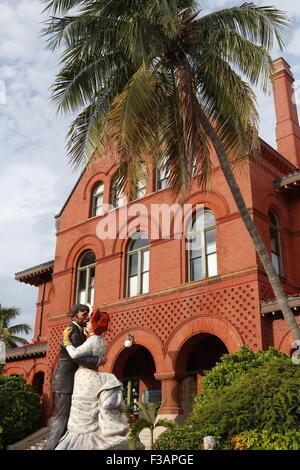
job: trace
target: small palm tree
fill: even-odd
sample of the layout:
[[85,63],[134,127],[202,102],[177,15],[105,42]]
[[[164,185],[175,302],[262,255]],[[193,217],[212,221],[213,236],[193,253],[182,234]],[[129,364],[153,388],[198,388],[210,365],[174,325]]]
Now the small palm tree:
[[10,322],[20,314],[19,309],[14,307],[7,308],[3,308],[0,303],[0,339],[2,339],[6,347],[11,348],[18,347],[16,346],[27,344],[29,341],[22,337],[16,336],[17,334],[22,333],[28,334],[31,330],[30,326],[26,324],[19,324],[10,326]]
[[142,430],[149,429],[150,431],[151,449],[153,448],[154,438],[154,429],[160,426],[171,429],[175,426],[175,422],[171,420],[165,419],[160,419],[156,422],[157,417],[162,406],[163,405],[153,404],[147,406],[140,402],[134,403],[139,407],[143,414],[143,416],[133,423],[129,437],[129,447],[132,449],[136,449],[138,445],[139,441],[139,436]]

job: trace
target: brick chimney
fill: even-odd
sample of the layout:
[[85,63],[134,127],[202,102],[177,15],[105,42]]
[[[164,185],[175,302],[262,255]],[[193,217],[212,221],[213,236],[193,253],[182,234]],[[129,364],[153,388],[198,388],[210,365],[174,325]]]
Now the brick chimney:
[[274,98],[277,124],[276,125],[276,131],[277,151],[297,167],[300,167],[300,132],[297,108],[293,95],[294,93],[293,83],[295,81],[289,65],[282,57],[273,62],[274,72]]

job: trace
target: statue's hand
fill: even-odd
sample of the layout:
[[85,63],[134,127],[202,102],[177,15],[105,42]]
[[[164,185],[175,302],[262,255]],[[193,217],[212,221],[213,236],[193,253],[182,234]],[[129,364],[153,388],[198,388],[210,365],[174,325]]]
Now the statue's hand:
[[70,335],[72,331],[72,327],[67,327],[63,332],[63,342],[64,346],[72,345],[71,341],[70,340]]

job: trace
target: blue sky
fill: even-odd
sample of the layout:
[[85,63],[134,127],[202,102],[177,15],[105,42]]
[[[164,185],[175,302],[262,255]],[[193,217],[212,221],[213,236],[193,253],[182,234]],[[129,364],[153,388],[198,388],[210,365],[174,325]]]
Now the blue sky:
[[[33,327],[34,323],[37,288],[14,281],[14,273],[54,258],[55,242],[54,215],[59,212],[79,175],[72,173],[65,154],[65,135],[71,120],[71,116],[57,116],[53,105],[49,99],[49,88],[58,69],[59,56],[48,51],[40,35],[41,23],[47,18],[42,13],[44,3],[40,0],[0,0],[0,163],[1,167],[0,204],[1,223],[0,238],[0,303],[4,306],[15,306],[21,309],[20,322],[27,322]],[[290,38],[283,53],[277,50],[273,50],[273,57],[284,56],[290,65],[295,76],[297,89],[300,89],[300,3],[296,0],[260,0],[254,3],[262,5],[273,5],[287,12],[292,19]],[[257,92],[261,123],[260,130],[261,137],[275,147],[275,124],[273,98]],[[243,1],[202,0],[200,4],[203,10],[225,8],[235,5],[241,5]],[[27,339],[33,338],[31,333]]]

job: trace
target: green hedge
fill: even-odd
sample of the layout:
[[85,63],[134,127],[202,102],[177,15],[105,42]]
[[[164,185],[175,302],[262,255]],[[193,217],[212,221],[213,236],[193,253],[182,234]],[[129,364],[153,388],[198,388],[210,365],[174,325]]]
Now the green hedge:
[[230,354],[226,354],[221,357],[219,362],[211,370],[206,371],[201,383],[203,390],[203,392],[195,398],[195,404],[200,406],[213,397],[218,390],[221,391],[232,384],[236,380],[241,378],[252,370],[255,370],[264,365],[275,358],[289,359],[289,356],[271,347],[266,351],[261,350],[254,352],[244,345],[239,348],[239,350]]
[[39,429],[41,422],[41,407],[39,394],[35,392],[31,385],[26,384],[22,377],[12,376],[6,376],[0,375],[0,428],[2,428],[1,438],[4,446],[14,443],[24,438]]
[[228,449],[228,441],[232,438],[236,438],[238,446],[242,448],[275,449],[290,449],[299,448],[300,418],[300,396],[299,392],[300,376],[300,366],[294,365],[289,356],[283,354],[273,348],[266,352],[261,351],[254,353],[243,346],[238,352],[230,355],[223,356],[221,362],[205,376],[203,393],[195,398],[193,410],[182,428],[164,432],[155,443],[155,449],[166,450],[181,450],[202,449],[203,436],[214,435],[220,449]]
[[266,429],[260,432],[256,430],[246,431],[235,437],[230,440],[227,447],[234,450],[300,450],[300,432],[294,431],[290,431],[284,434],[278,433],[273,433]]
[[215,393],[204,405],[196,403],[192,414],[186,422],[195,430],[205,429],[216,425],[222,438],[228,438],[252,429],[262,430],[266,428],[273,432],[284,433],[291,430],[300,431],[300,396],[299,392],[300,374],[300,367],[292,363],[290,359],[279,359],[274,358],[256,370],[250,371],[238,380],[234,381],[231,385]]
[[[203,450],[203,437],[206,435],[199,431],[190,431],[184,427],[176,426],[172,430],[168,430],[162,433],[155,442],[153,448],[155,450]],[[213,433],[216,434],[216,429],[213,429]]]

